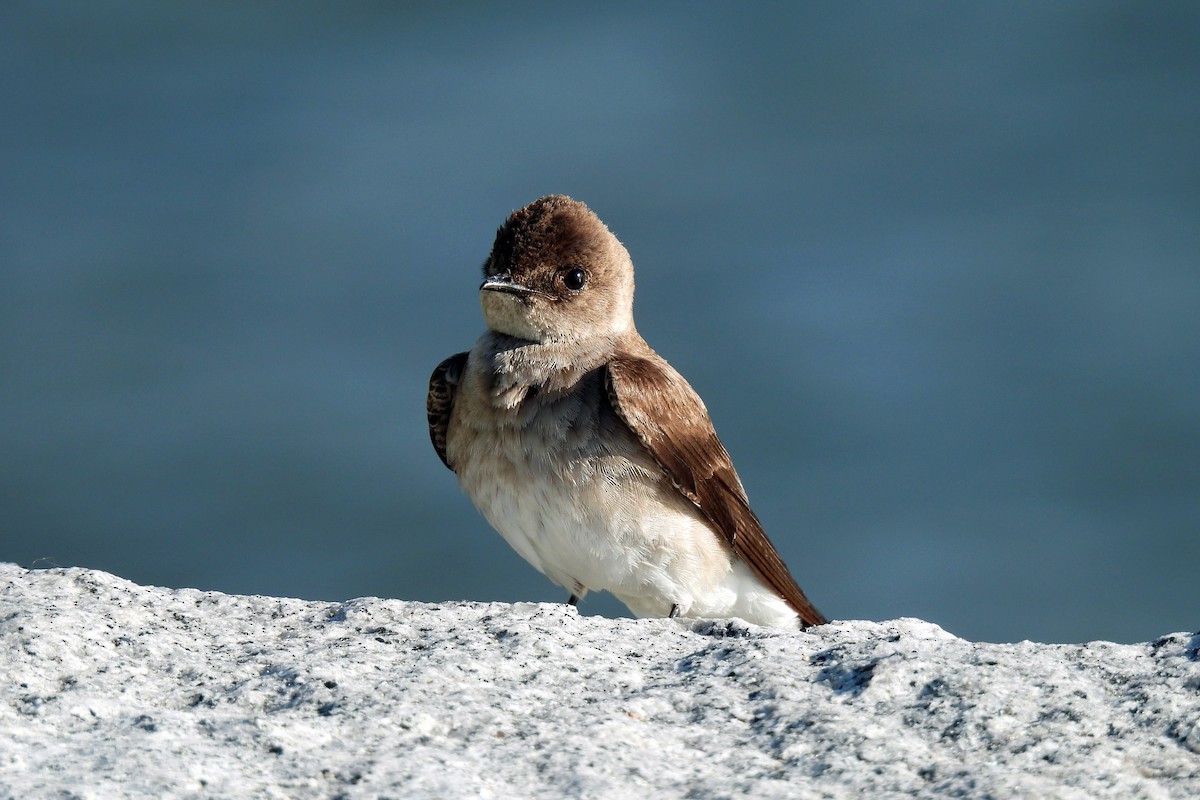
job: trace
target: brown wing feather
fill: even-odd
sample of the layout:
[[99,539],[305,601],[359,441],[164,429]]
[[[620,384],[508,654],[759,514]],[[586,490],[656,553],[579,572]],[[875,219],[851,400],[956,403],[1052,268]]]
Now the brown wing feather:
[[427,416],[431,441],[436,452],[443,463],[453,471],[453,467],[449,462],[447,456],[447,436],[454,399],[458,384],[467,361],[468,353],[463,352],[447,358],[437,366],[431,376],[427,398]]
[[716,434],[702,401],[680,375],[655,353],[648,356],[620,356],[608,364],[606,385],[610,402],[615,411],[648,450],[681,493],[690,499],[743,560],[796,610],[803,626],[818,625],[827,621],[805,596],[755,517],[729,455]]

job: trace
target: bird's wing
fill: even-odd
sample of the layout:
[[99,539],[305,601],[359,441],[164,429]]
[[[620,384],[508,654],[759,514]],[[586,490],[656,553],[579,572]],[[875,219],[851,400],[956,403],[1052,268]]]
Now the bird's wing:
[[449,462],[447,456],[447,435],[456,391],[468,358],[468,353],[464,352],[447,358],[436,367],[431,376],[427,398],[427,413],[430,437],[434,448],[442,462],[453,471],[454,467]]
[[703,402],[682,376],[655,354],[648,356],[619,356],[608,364],[606,384],[610,404],[683,495],[687,497],[731,547],[753,570],[797,612],[803,626],[823,624],[827,620],[809,601],[788,570],[751,509],[729,455],[718,438]]

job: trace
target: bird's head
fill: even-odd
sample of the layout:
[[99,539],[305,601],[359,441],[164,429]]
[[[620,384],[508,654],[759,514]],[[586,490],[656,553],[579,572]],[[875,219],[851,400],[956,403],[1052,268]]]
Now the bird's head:
[[626,249],[585,204],[560,195],[548,195],[512,213],[499,229],[490,254],[483,267],[484,280],[480,288],[481,303],[488,326],[493,331],[536,342],[581,340],[599,336],[612,337],[633,329],[632,306],[634,286],[632,261]]

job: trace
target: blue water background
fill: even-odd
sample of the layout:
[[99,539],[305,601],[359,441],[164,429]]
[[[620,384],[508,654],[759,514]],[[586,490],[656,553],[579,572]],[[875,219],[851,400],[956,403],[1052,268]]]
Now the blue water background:
[[[520,560],[475,512],[428,445],[423,406],[428,374],[441,358],[469,347],[482,328],[475,288],[494,231],[508,212],[547,192],[563,192],[588,202],[628,246],[638,268],[638,329],[703,395],[765,526],[815,603],[834,618],[920,616],[975,640],[1133,641],[1200,626],[1200,13],[1197,3],[599,4],[15,2],[0,10],[0,561],[100,568],[146,584],[331,599],[373,595],[421,600],[563,600],[564,594]],[[613,599],[586,601],[584,613],[623,614]]]

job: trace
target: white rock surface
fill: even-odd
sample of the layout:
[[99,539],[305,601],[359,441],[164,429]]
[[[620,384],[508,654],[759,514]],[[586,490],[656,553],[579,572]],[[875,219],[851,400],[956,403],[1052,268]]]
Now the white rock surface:
[[32,571],[0,564],[0,797],[528,798],[850,798],[950,796],[1008,798],[1181,798],[1200,797],[1200,635],[1176,634],[1142,645],[975,644],[919,620],[835,623],[807,633],[777,631],[732,621],[689,622],[581,617],[567,605],[425,604],[371,598],[333,603],[138,586],[102,572],[79,569]]

